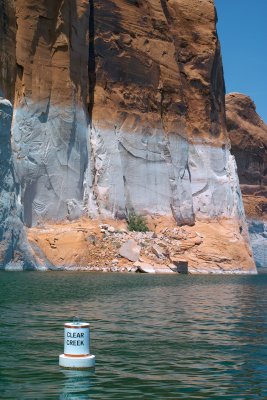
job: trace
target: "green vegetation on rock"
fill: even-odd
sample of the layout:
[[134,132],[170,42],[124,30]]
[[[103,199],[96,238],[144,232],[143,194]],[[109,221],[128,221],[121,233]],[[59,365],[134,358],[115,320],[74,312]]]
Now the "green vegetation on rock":
[[132,212],[129,214],[128,221],[128,227],[130,231],[145,232],[146,232],[150,229],[148,229],[145,217],[141,215],[137,215],[136,213]]

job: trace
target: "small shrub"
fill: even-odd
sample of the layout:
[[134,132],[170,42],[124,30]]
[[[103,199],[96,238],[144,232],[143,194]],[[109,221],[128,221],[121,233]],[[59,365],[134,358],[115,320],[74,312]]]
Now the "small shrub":
[[133,212],[129,214],[129,216],[128,221],[129,219],[128,227],[130,231],[145,232],[149,231],[148,230],[148,229],[145,217],[138,215]]

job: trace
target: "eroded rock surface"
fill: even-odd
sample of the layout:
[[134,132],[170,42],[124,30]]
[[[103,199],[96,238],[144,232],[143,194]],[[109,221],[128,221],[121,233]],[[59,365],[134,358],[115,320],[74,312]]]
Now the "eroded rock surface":
[[10,134],[12,115],[12,106],[9,101],[0,97],[0,189],[0,265],[0,269],[14,270],[33,269],[35,265],[27,240],[26,232],[21,220],[21,205],[19,199],[19,188],[15,181],[14,170],[12,160],[11,144],[10,139]]
[[77,218],[82,212],[84,172],[87,164],[87,130],[88,122],[86,108],[86,101],[88,90],[88,7],[88,0],[67,1],[55,0],[16,0],[17,33],[16,38],[16,55],[17,69],[13,129],[13,151],[16,171],[22,190],[22,201],[24,205],[24,219],[26,224],[30,226],[40,220],[50,218]]
[[193,224],[196,217],[235,216],[239,213],[240,203],[234,161],[229,152],[224,117],[224,83],[222,71],[220,47],[216,32],[216,17],[213,2],[192,0],[129,2],[118,0],[111,0],[104,2],[94,1],[94,44],[90,48],[94,62],[90,63],[91,91],[90,103],[92,114],[91,142],[93,157],[92,174],[88,169],[88,211],[110,216],[127,214],[128,210],[134,209],[141,213],[155,213],[174,216],[178,224]]
[[267,267],[267,166],[267,126],[257,113],[255,105],[250,97],[239,93],[234,93],[226,95],[226,104],[227,126],[229,133],[232,146],[232,152],[236,158],[238,171],[246,214],[249,221],[249,232],[256,262],[258,266]]
[[242,211],[236,179],[235,164],[229,152],[224,117],[224,84],[220,48],[216,30],[216,16],[213,2],[192,0],[131,2],[119,0],[44,1],[15,0],[17,29],[16,38],[16,58],[17,68],[13,131],[13,148],[16,170],[22,189],[25,223],[30,226],[40,221],[50,219],[78,218],[85,211],[91,216],[123,217],[131,210],[142,213],[155,213],[173,215],[178,224],[193,224],[196,217],[238,216]]

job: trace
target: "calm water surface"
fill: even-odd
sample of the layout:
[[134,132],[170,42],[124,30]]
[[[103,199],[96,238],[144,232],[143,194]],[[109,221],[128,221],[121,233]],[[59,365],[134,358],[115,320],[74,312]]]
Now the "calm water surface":
[[[114,399],[118,400],[139,399],[267,399],[267,275],[241,277],[237,276],[186,276],[172,275],[166,276],[78,273],[4,273],[0,274],[0,399]],[[63,323],[78,314],[83,320],[92,322],[91,350],[98,357],[95,372],[64,371],[58,365],[58,356],[63,350]]]

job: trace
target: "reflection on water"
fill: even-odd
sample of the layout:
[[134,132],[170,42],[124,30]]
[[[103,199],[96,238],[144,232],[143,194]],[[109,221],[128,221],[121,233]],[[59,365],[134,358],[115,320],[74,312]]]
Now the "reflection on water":
[[60,394],[59,399],[62,400],[68,399],[69,400],[79,400],[88,399],[90,393],[90,389],[92,385],[92,378],[94,375],[94,371],[85,371],[71,370],[61,369],[61,371],[65,377]]
[[[48,399],[52,398],[67,399],[203,399],[267,399],[267,294],[266,290],[267,276],[152,276],[144,275],[61,273],[0,273],[1,336],[0,345],[1,368],[0,373],[0,399]],[[83,319],[92,323],[91,340],[92,353],[96,354],[96,371],[77,371],[63,370],[58,367],[58,356],[63,350],[63,323],[75,314]]]

